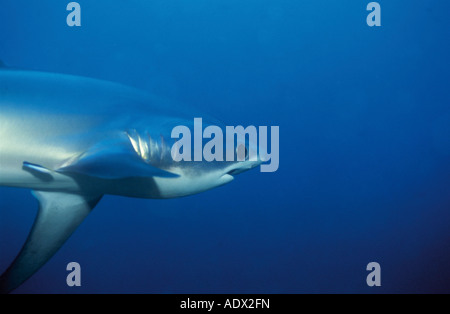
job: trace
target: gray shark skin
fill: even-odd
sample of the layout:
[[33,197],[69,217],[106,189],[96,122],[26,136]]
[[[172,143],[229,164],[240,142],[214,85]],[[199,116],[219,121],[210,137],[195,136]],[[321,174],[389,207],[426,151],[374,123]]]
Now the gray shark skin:
[[31,189],[39,204],[39,211],[31,231],[21,251],[11,265],[0,277],[0,293],[9,293],[38,271],[60,248],[105,194],[144,198],[171,198],[185,196],[205,191],[233,181],[234,175],[259,165],[261,161],[221,162],[174,162],[171,156],[171,148],[174,141],[170,136],[173,126],[192,124],[193,115],[185,115],[169,104],[138,90],[118,84],[87,78],[58,74],[0,69],[0,186],[4,186]]

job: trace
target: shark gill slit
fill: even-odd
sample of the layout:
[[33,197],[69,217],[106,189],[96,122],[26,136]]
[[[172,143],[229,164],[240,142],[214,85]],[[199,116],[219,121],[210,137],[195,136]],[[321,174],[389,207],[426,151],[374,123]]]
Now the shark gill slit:
[[163,161],[169,147],[167,145],[163,135],[160,133],[160,141],[154,140],[148,131],[145,132],[145,137],[141,136],[137,130],[133,129],[125,132],[133,148],[137,155],[143,159],[147,163],[159,162]]

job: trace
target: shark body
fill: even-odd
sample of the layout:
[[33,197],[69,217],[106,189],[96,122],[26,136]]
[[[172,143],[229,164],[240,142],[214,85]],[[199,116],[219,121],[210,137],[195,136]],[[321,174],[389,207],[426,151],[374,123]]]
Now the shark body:
[[260,161],[222,162],[174,162],[171,155],[173,140],[170,133],[174,126],[188,123],[188,118],[167,104],[141,91],[115,83],[61,74],[8,70],[0,70],[0,186],[6,186],[31,189],[39,202],[39,211],[29,236],[20,253],[11,265],[0,277],[0,292],[7,293],[16,288],[31,276],[54,255],[105,194],[144,198],[174,198],[198,193],[233,181],[233,175],[260,165]]

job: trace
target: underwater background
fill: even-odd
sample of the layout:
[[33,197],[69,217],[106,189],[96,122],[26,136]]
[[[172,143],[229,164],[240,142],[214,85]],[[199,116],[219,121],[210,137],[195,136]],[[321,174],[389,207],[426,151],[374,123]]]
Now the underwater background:
[[[232,183],[197,195],[171,200],[151,200],[106,196],[55,256],[14,293],[450,293],[450,42],[449,1],[381,1],[381,27],[369,27],[366,23],[368,1],[292,0],[149,0],[80,0],[82,27],[69,27],[66,23],[68,1],[49,1],[0,0],[0,58],[5,64],[24,69],[73,74],[118,82],[140,88],[165,98],[209,112],[227,125],[280,126],[280,168],[274,173],[261,173],[258,168],[237,176]],[[37,212],[37,202],[28,190],[0,187],[0,272],[6,269],[23,245]],[[68,287],[66,265],[74,261],[82,265],[81,287]],[[381,266],[381,287],[368,287],[366,265],[377,261]]]

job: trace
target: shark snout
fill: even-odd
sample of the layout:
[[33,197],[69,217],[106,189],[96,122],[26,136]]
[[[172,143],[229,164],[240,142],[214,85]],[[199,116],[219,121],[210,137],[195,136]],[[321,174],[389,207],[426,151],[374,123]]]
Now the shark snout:
[[237,162],[228,168],[226,170],[226,174],[233,176],[249,170],[256,167],[262,163],[264,161],[262,161],[258,158],[257,160],[253,161],[248,161]]

